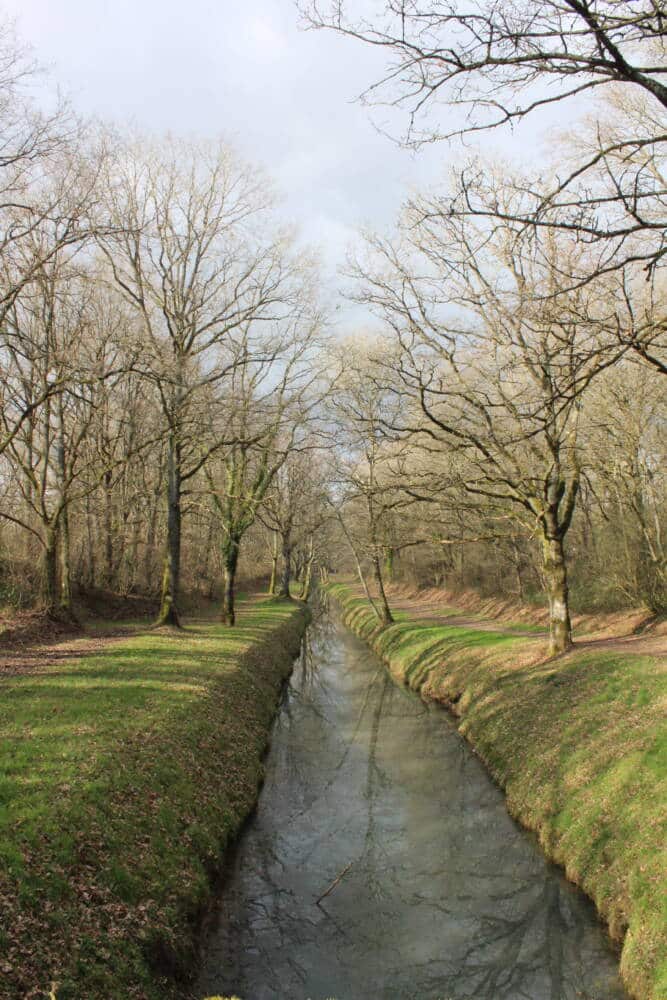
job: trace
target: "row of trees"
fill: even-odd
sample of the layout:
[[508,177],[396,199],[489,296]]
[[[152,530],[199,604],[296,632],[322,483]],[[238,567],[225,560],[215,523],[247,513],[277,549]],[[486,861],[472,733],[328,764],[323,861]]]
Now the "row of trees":
[[[47,612],[70,617],[76,587],[148,594],[159,599],[159,622],[178,624],[183,590],[221,596],[223,619],[233,625],[236,576],[263,577],[285,596],[296,574],[306,596],[317,570],[355,569],[382,624],[392,620],[386,580],[397,578],[548,599],[553,653],[571,642],[570,585],[580,605],[643,603],[657,613],[667,607],[665,460],[664,153],[663,31],[654,5],[559,0],[527,4],[392,3],[377,22],[348,23],[342,3],[326,18],[310,7],[309,21],[381,45],[397,59],[383,85],[398,88],[391,100],[410,104],[409,143],[441,138],[437,128],[416,134],[417,110],[446,95],[450,109],[471,101],[462,130],[479,131],[529,115],[544,104],[605,83],[612,95],[595,122],[559,154],[568,169],[538,178],[479,158],[453,171],[444,190],[410,198],[390,235],[368,234],[350,269],[351,295],[376,318],[373,332],[342,343],[328,341],[318,301],[316,265],[276,220],[270,183],[223,144],[151,139],[82,126],[63,105],[40,114],[23,92],[33,69],[6,28],[0,42],[0,170],[3,177],[0,318],[0,463],[3,587],[30,594],[38,587]],[[560,88],[547,95],[540,88],[553,77]]]
[[301,5],[307,24],[375,46],[389,55],[388,72],[363,95],[369,103],[408,110],[408,123],[400,141],[410,146],[520,124],[525,142],[529,120],[548,105],[562,105],[586,93],[599,95],[594,121],[582,122],[559,144],[555,166],[520,170],[476,155],[453,170],[445,190],[409,199],[391,236],[369,235],[351,270],[354,296],[381,320],[382,340],[370,347],[347,414],[351,442],[364,440],[343,506],[365,516],[362,542],[376,581],[378,619],[392,618],[381,580],[382,552],[389,573],[397,551],[425,583],[440,578],[506,591],[513,580],[520,597],[537,588],[548,597],[552,653],[567,649],[571,641],[568,561],[575,566],[577,589],[613,592],[662,613],[667,605],[665,466],[665,389],[667,330],[664,287],[666,83],[664,14],[649,0],[533,0],[522,2],[392,0],[370,4],[362,20],[347,3]]
[[225,576],[224,619],[233,625],[235,581],[241,543],[268,502],[288,561],[281,588],[289,593],[290,532],[284,531],[277,503],[285,462],[313,445],[325,376],[319,358],[323,325],[316,294],[316,266],[275,218],[270,182],[221,142],[159,140],[82,125],[64,105],[45,116],[25,96],[35,70],[6,26],[0,40],[0,169],[2,173],[0,327],[0,391],[2,398],[0,453],[0,518],[3,524],[4,586],[30,590],[31,582],[39,587],[43,607],[51,615],[71,617],[74,584],[160,594],[159,622],[178,624],[184,539],[205,573],[189,572],[195,586],[219,565]]
[[[404,315],[396,316],[394,342],[370,337],[354,371],[338,389],[336,409],[344,448],[338,461],[336,497],[345,538],[381,623],[392,621],[385,581],[407,580],[420,586],[441,585],[454,591],[470,588],[523,602],[548,601],[553,652],[567,648],[571,640],[570,581],[574,584],[577,609],[591,611],[643,605],[660,615],[667,607],[665,530],[667,519],[665,420],[667,389],[663,376],[628,355],[607,366],[605,351],[587,353],[578,337],[582,321],[549,310],[547,318],[518,312],[518,304],[497,314],[485,303],[484,322],[459,330],[453,341],[440,330],[426,342]],[[582,386],[576,386],[573,369],[587,374]],[[379,293],[367,274],[368,288]]]

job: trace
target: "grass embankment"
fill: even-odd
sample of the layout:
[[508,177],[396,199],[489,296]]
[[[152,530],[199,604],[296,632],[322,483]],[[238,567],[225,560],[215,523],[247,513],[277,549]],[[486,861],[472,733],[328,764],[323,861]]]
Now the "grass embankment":
[[448,704],[460,718],[460,731],[467,737],[505,791],[510,812],[526,826],[536,831],[547,855],[564,866],[568,876],[592,897],[616,941],[623,941],[621,971],[630,993],[644,1000],[667,999],[667,729],[665,722],[667,683],[664,659],[589,646],[553,660],[544,660],[544,642],[533,638],[403,619],[381,631],[367,603],[341,584],[328,589],[342,607],[344,619],[385,660],[394,676],[425,696]]
[[240,623],[233,631],[216,624],[199,624],[178,632],[156,631],[104,646],[98,653],[0,682],[0,995],[3,999],[45,997],[53,979],[58,1000],[80,1000],[183,997],[184,987],[176,982],[191,967],[198,924],[209,903],[212,878],[220,869],[223,852],[254,804],[262,772],[261,759],[282,683],[297,653],[306,618],[304,609],[294,603],[266,601],[240,607]]

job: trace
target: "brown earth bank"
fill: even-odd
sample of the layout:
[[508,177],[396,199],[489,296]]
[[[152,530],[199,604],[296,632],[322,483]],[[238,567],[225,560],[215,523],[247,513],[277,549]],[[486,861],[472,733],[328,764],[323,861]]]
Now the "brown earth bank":
[[[19,608],[8,605],[0,608],[0,651],[8,646],[43,644],[79,634],[90,626],[98,633],[106,629],[110,632],[120,625],[124,630],[129,622],[145,626],[158,616],[159,597],[138,593],[120,593],[102,588],[78,587],[75,592],[71,617],[52,616],[39,608]],[[210,595],[199,592],[186,592],[181,597],[180,606],[185,617],[213,618],[220,612],[221,595]],[[245,597],[266,593],[266,580],[254,577],[241,579],[238,584],[239,595]]]
[[77,634],[73,635],[71,630],[67,630],[59,637],[53,635],[54,629],[47,626],[43,630],[41,640],[37,630],[31,631],[29,640],[15,639],[0,645],[0,678],[38,672],[45,673],[54,667],[90,655],[99,653],[115,641],[119,641],[142,630],[139,626],[108,627],[95,636]]
[[657,634],[631,635],[642,614],[587,619],[585,636],[569,653],[548,659],[546,633],[522,630],[514,607],[506,608],[502,622],[493,622],[482,615],[491,605],[469,596],[465,608],[453,605],[454,595],[441,591],[416,591],[396,586],[388,588],[396,623],[382,628],[356,583],[331,583],[327,589],[341,607],[344,622],[373,647],[397,681],[453,710],[461,731],[505,792],[510,813],[538,835],[543,850],[592,898],[613,939],[621,946],[621,973],[631,995],[642,1000],[667,999],[667,729],[667,638],[662,627]]
[[[146,631],[157,614],[159,607],[158,599],[143,595],[121,594],[101,589],[78,590],[72,620],[60,619],[38,609],[0,608],[0,676],[45,669],[67,660],[94,653],[110,642]],[[212,621],[219,613],[221,601],[208,599],[200,594],[186,594],[183,598],[183,609],[188,621]],[[241,582],[246,603],[258,600],[266,595],[256,580]]]
[[[525,626],[534,626],[536,631],[531,633],[537,638],[548,637],[548,615],[545,609],[497,598],[484,598],[472,590],[457,592],[439,588],[418,589],[404,584],[390,584],[385,586],[392,609],[404,612],[417,619],[427,619],[445,624],[465,626],[507,634],[526,635]],[[625,649],[629,652],[645,652],[660,655],[667,655],[667,620],[657,618],[645,608],[632,608],[619,612],[573,615],[573,635],[578,646],[597,643],[606,648]],[[354,583],[348,580],[350,586],[361,596],[363,590]]]
[[146,624],[157,611],[157,602],[153,599],[137,595],[122,595],[103,590],[86,590],[78,593],[71,616],[61,618],[50,614],[38,608],[30,609],[19,609],[8,607],[0,609],[0,658],[6,650],[14,653],[24,648],[35,646],[48,646],[84,634],[87,625],[92,625],[97,634],[118,632],[122,622],[121,631],[127,631],[125,623],[129,620]]

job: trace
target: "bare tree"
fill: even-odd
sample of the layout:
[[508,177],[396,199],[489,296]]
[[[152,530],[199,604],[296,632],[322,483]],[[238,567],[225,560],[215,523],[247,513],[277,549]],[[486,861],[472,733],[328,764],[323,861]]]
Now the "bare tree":
[[[392,60],[384,77],[370,87],[365,96],[371,100],[384,100],[408,109],[409,118],[408,140],[438,139],[465,132],[492,128],[520,119],[548,105],[612,83],[629,83],[643,89],[667,109],[667,72],[661,50],[665,29],[664,10],[653,0],[628,3],[624,0],[515,0],[448,0],[438,3],[420,3],[415,0],[384,0],[374,4],[370,16],[355,17],[350,4],[337,0],[324,11],[317,2],[300,5],[309,26],[327,28],[383,49]],[[464,108],[464,123],[447,130],[416,131],[416,120],[425,105],[439,101]],[[549,93],[540,86],[549,81]]]
[[[400,411],[396,395],[388,391],[377,376],[377,356],[387,356],[386,345],[370,337],[358,337],[355,343],[347,342],[340,349],[339,361],[342,371],[331,400],[332,419],[335,424],[338,448],[335,467],[332,471],[335,485],[334,502],[342,531],[353,552],[358,573],[375,613],[383,625],[389,625],[393,619],[386,592],[383,565],[386,555],[397,547],[392,532],[394,517],[411,502],[396,484],[400,477],[394,467],[398,459],[395,444],[388,431],[398,422]],[[376,598],[371,596],[364,572],[364,562],[370,563]]]
[[[602,525],[597,528],[598,538],[597,545],[605,574],[630,603],[643,603],[655,614],[664,613],[667,603],[667,566],[665,470],[667,466],[663,423],[667,400],[663,382],[643,365],[626,363],[613,370],[595,387],[589,433],[590,456],[588,474],[591,492],[591,506],[602,513]],[[616,545],[612,544],[610,528],[612,524]]]
[[[91,480],[99,484],[85,498],[85,509],[76,512],[85,519],[86,531],[79,534],[79,576],[88,588],[104,588],[126,593],[141,585],[155,592],[155,577],[151,571],[155,537],[158,532],[159,501],[164,485],[164,445],[158,393],[154,384],[144,378],[140,362],[144,349],[141,326],[137,316],[115,287],[106,283],[104,273],[96,264],[87,275],[89,289],[86,328],[83,332],[89,375],[94,389],[92,399],[94,410],[88,431],[82,444],[83,458],[89,467]],[[145,557],[140,559],[139,550],[144,547]]]
[[[653,0],[452,0],[442,3],[421,3],[416,0],[383,0],[372,5],[369,16],[355,16],[351,6],[339,0],[324,11],[317,2],[301,4],[307,25],[328,28],[386,51],[390,62],[386,74],[368,88],[363,98],[372,103],[393,105],[406,111],[409,119],[403,141],[411,145],[511,126],[551,105],[585,95],[616,94],[620,88],[644,99],[642,116],[623,116],[610,131],[597,123],[584,131],[592,138],[575,162],[559,167],[556,179],[529,178],[524,188],[528,196],[522,218],[526,225],[551,226],[577,232],[583,240],[599,242],[602,269],[640,260],[653,269],[666,252],[665,235],[667,220],[667,191],[664,168],[667,96],[664,9]],[[461,187],[467,198],[457,208],[476,213],[492,209],[475,195],[485,179],[474,164],[463,173]],[[444,127],[426,115],[429,109],[448,124]]]
[[295,451],[309,450],[313,443],[305,440],[323,391],[321,367],[316,356],[321,320],[314,303],[311,289],[306,285],[294,303],[294,312],[290,319],[260,338],[263,344],[253,343],[251,326],[244,334],[239,346],[240,356],[225,385],[222,397],[213,404],[216,411],[211,423],[215,435],[217,425],[223,425],[216,439],[226,438],[229,443],[218,450],[204,467],[204,474],[222,532],[222,554],[224,573],[222,620],[229,626],[235,625],[235,581],[242,541],[268,499],[282,468]]
[[[59,254],[50,254],[37,275],[14,302],[4,321],[11,332],[8,352],[14,380],[29,416],[14,428],[3,455],[11,471],[12,489],[6,493],[0,516],[26,530],[38,541],[42,555],[42,605],[51,616],[72,618],[71,554],[69,514],[76,502],[93,491],[111,464],[126,461],[126,453],[102,465],[92,462],[86,444],[107,379],[112,375],[111,356],[102,356],[96,335],[91,332],[91,302],[95,288],[76,263],[76,255],[60,249]],[[30,407],[35,398],[41,401],[39,406]],[[34,348],[28,352],[23,348],[27,342]]]
[[[96,187],[102,152],[97,163],[92,162],[91,151],[73,143],[71,148],[52,153],[49,159],[49,176],[41,178],[29,189],[32,206],[30,224],[25,226],[14,213],[24,211],[13,206],[0,206],[0,218],[4,223],[5,245],[0,244],[0,409],[0,454],[50,397],[61,390],[68,376],[67,366],[61,367],[58,380],[49,368],[48,354],[44,355],[44,340],[31,328],[15,322],[18,300],[28,302],[34,294],[40,295],[44,280],[60,274],[64,262],[71,262],[79,255],[84,255],[96,225],[93,221],[97,196]],[[39,386],[31,382],[29,394],[24,393],[26,386],[19,376],[18,359],[41,366],[48,374]]]
[[[10,21],[3,18],[0,22],[0,223],[0,322],[21,291],[61,249],[79,244],[90,237],[96,178],[104,160],[105,153],[103,140],[74,115],[67,103],[57,96],[51,99],[50,111],[38,107],[30,91],[41,71],[32,58],[29,49],[20,42]],[[46,225],[57,238],[47,242],[34,238]]]
[[[577,244],[577,252],[561,255],[558,266],[559,280],[543,287],[539,295],[566,298],[580,286],[592,285],[601,302],[610,304],[606,313],[602,309],[598,325],[600,336],[595,343],[596,359],[603,369],[630,350],[662,374],[667,373],[667,317],[664,304],[665,279],[662,270],[654,270],[647,276],[644,266],[646,259],[644,251],[651,244],[639,224],[633,241],[619,237],[627,253],[622,263],[616,256],[617,245],[599,245],[594,235],[585,232],[578,209],[572,218],[560,213],[557,224],[540,215],[538,204],[540,195],[531,190],[528,179],[506,167],[482,160],[471,171],[453,172],[446,192],[416,197],[409,202],[414,219],[420,217],[426,230],[430,221],[448,217],[458,219],[462,231],[469,224],[471,233],[485,234],[491,240],[496,232],[512,231],[515,242],[523,241],[528,254],[556,240],[560,245]],[[534,223],[526,227],[526,219],[532,219]]]
[[101,243],[114,278],[141,317],[148,346],[144,372],[158,386],[168,441],[167,545],[159,622],[178,624],[183,489],[226,438],[211,442],[207,453],[202,451],[201,401],[228,376],[236,365],[249,361],[234,349],[234,338],[251,323],[275,321],[289,312],[295,271],[299,269],[290,256],[288,240],[271,223],[267,213],[272,199],[264,178],[242,162],[221,142],[199,143],[167,139],[161,142],[126,142],[108,176],[110,215],[120,234]]
[[303,555],[303,576],[300,597],[306,599],[310,590],[312,569],[316,554],[316,535],[327,519],[328,513],[324,506],[325,489],[321,476],[322,471],[317,461],[317,456],[322,447],[320,435],[303,437],[298,446],[288,452],[273,480],[271,490],[267,493],[260,515],[262,521],[273,534],[276,540],[276,555],[280,554],[281,567],[279,577],[274,582],[274,592],[280,597],[288,599],[292,598],[292,584],[294,576],[298,575],[298,568],[295,564],[295,555]]
[[562,276],[564,260],[578,248],[557,243],[552,234],[545,244],[532,243],[529,254],[512,226],[479,231],[457,217],[408,211],[397,243],[371,240],[371,261],[357,266],[361,298],[379,312],[393,333],[400,352],[398,361],[387,360],[398,397],[406,403],[404,413],[382,421],[391,433],[403,433],[427,453],[449,453],[448,475],[479,501],[503,528],[512,510],[542,541],[544,578],[549,600],[552,653],[561,652],[571,644],[571,630],[564,540],[572,520],[581,478],[580,420],[582,395],[600,370],[595,346],[606,305],[599,306],[590,285],[564,296],[541,294],[546,287],[556,291]]

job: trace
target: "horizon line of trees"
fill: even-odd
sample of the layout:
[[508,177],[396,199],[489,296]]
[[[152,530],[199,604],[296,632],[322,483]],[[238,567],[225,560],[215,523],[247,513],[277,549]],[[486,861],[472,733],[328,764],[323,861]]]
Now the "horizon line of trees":
[[[62,101],[46,115],[28,94],[37,69],[7,23],[0,25],[0,516],[2,528],[2,585],[6,598],[25,590],[52,617],[73,620],[75,588],[102,588],[159,595],[158,623],[179,625],[185,538],[196,552],[205,576],[213,565],[225,575],[223,621],[235,623],[234,596],[240,547],[263,505],[275,497],[284,463],[312,445],[327,377],[320,353],[326,327],[317,295],[317,264],[276,216],[271,181],[221,141],[147,136],[80,121]],[[283,573],[281,592],[289,595],[289,573]],[[190,587],[199,574],[190,562]]]
[[[522,125],[552,106],[571,107],[572,98],[595,94],[592,115],[552,146],[554,163],[511,165],[489,160],[478,150],[452,172],[444,189],[409,198],[392,234],[368,233],[350,268],[352,297],[379,319],[381,336],[361,358],[364,375],[351,381],[341,415],[356,461],[343,473],[345,505],[364,519],[366,561],[375,581],[374,607],[381,624],[392,621],[382,578],[382,552],[386,552],[385,573],[394,573],[396,552],[422,556],[421,582],[428,582],[428,562],[447,578],[502,588],[515,578],[520,596],[539,589],[548,599],[552,654],[571,645],[570,578],[574,562],[577,588],[603,591],[590,568],[609,578],[609,589],[662,615],[667,608],[664,377],[667,373],[667,315],[664,266],[667,225],[667,70],[665,16],[651,0],[447,0],[374,0],[362,16],[351,2],[299,3],[306,25],[383,51],[387,69],[362,95],[367,104],[406,114],[400,143],[410,147]],[[355,560],[361,571],[359,532]]]

